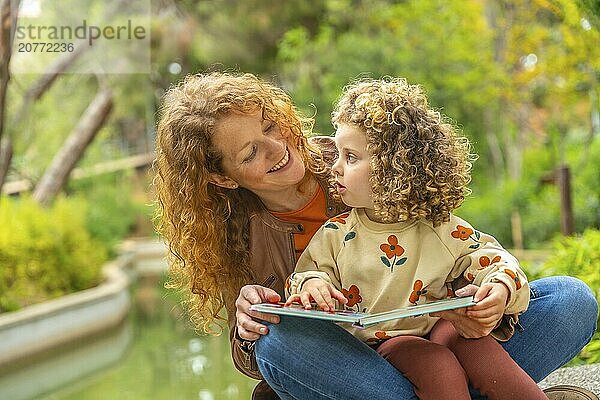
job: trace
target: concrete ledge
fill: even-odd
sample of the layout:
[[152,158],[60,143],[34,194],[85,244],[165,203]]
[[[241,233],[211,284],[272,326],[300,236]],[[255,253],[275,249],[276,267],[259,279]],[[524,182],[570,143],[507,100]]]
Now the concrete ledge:
[[0,374],[0,399],[21,400],[28,400],[37,399],[42,395],[73,384],[87,375],[93,374],[118,362],[127,351],[133,339],[133,331],[131,325],[127,319],[112,331],[104,331],[100,334],[84,338],[85,343],[73,343],[34,359],[26,359],[25,364],[12,366],[9,371]]
[[10,364],[53,349],[60,346],[114,327],[120,324],[128,314],[130,306],[130,299],[128,288],[130,280],[124,269],[131,266],[134,259],[133,254],[126,253],[102,267],[105,281],[96,287],[71,294],[10,313],[0,314],[0,370]]

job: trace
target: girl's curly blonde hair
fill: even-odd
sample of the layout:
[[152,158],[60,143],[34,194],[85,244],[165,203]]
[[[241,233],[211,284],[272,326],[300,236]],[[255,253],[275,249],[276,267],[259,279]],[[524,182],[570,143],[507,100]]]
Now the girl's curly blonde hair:
[[301,116],[283,90],[250,74],[213,72],[205,74],[190,75],[177,85],[170,88],[164,95],[158,118],[153,184],[157,193],[155,221],[156,230],[168,243],[169,252],[168,257],[170,280],[168,286],[183,289],[187,292],[186,306],[196,327],[203,332],[218,333],[222,331],[220,311],[224,304],[231,313],[240,288],[254,279],[249,263],[249,233],[248,206],[252,193],[244,189],[226,189],[209,183],[210,173],[222,173],[222,155],[213,145],[211,140],[216,122],[231,112],[251,113],[262,109],[263,117],[277,123],[282,130],[289,130],[291,134],[289,141],[296,146],[304,160],[308,172],[305,179],[312,173],[323,173],[324,162],[318,150],[310,146],[305,135],[312,131],[313,120]]
[[449,221],[450,213],[460,206],[470,192],[467,186],[470,181],[471,162],[476,158],[470,152],[470,143],[466,137],[459,136],[454,126],[443,116],[429,106],[426,96],[418,85],[410,85],[404,78],[386,78],[379,80],[360,80],[347,86],[332,115],[334,126],[345,123],[357,126],[367,134],[367,149],[370,153],[371,180],[375,212],[384,222],[412,221],[424,218],[431,221],[434,226]]

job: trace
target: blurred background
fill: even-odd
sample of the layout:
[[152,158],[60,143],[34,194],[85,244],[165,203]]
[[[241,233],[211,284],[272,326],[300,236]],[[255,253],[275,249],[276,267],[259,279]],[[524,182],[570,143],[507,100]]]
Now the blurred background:
[[[214,69],[252,72],[285,88],[303,114],[315,117],[315,134],[333,134],[329,113],[343,86],[358,77],[401,76],[424,87],[432,105],[456,122],[470,139],[479,158],[473,165],[472,194],[457,212],[519,255],[531,279],[554,274],[572,275],[584,280],[600,299],[600,32],[600,3],[595,0],[369,0],[273,0],[147,1],[150,58],[139,73],[74,73],[80,54],[68,51],[47,64],[40,59],[37,73],[15,70],[10,57],[18,50],[11,38],[24,5],[43,11],[50,0],[25,1],[2,0],[2,31],[0,51],[0,317],[102,283],[102,266],[128,249],[152,248],[151,256],[139,256],[153,267],[131,273],[131,311],[122,325],[87,344],[113,337],[124,349],[114,362],[33,397],[48,400],[85,399],[248,399],[254,382],[237,373],[231,364],[227,336],[209,337],[196,333],[182,310],[178,294],[165,288],[164,250],[152,229],[153,195],[151,186],[155,117],[163,92],[186,75]],[[572,364],[600,362],[600,336],[599,332]],[[88,0],[89,14],[109,16],[123,1]],[[0,385],[17,372],[25,378],[35,363],[0,367]],[[46,18],[59,22],[64,16],[47,6]],[[106,350],[92,345],[87,357],[94,358]]]

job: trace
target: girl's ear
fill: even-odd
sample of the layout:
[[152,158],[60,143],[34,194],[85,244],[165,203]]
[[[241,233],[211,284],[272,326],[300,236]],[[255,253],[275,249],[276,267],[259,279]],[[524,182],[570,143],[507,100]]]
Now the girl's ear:
[[236,189],[239,185],[233,180],[232,179],[222,175],[215,173],[211,173],[210,178],[210,183],[211,183],[217,186],[229,189]]

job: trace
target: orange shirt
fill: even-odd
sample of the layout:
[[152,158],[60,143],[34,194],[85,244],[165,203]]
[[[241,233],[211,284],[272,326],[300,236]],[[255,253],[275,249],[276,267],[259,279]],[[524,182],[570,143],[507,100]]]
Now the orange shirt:
[[275,217],[284,221],[303,225],[303,232],[294,233],[294,242],[297,261],[298,259],[316,232],[328,218],[326,214],[326,200],[324,192],[321,186],[317,185],[318,187],[310,201],[303,207],[297,210],[286,212],[271,212]]

